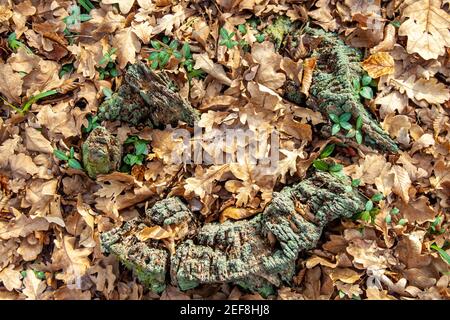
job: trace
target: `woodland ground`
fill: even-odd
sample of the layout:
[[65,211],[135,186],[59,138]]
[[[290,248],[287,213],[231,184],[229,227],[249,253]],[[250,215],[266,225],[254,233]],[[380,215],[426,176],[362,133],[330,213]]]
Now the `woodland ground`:
[[[214,1],[130,0],[74,1],[0,0],[0,299],[165,299],[188,298],[257,299],[262,297],[229,285],[207,285],[184,293],[169,285],[160,297],[148,291],[112,257],[106,257],[100,252],[99,235],[142,213],[146,206],[169,193],[180,196],[208,220],[241,219],[258,213],[270,200],[272,191],[299,180],[326,143],[319,136],[317,126],[330,120],[304,106],[295,106],[280,97],[280,91],[287,78],[308,89],[307,65],[303,59],[284,51],[275,51],[274,46],[260,31],[277,16],[281,15],[340,34],[346,43],[365,52],[363,67],[377,83],[363,94],[366,106],[400,147],[398,155],[384,154],[364,147],[352,148],[337,147],[331,155],[376,208],[371,215],[336,222],[327,229],[317,249],[302,254],[296,276],[270,299],[447,299],[449,295],[450,238],[448,233],[450,198],[450,31],[449,0],[364,1],[348,0],[293,1],[285,0],[218,0]],[[95,125],[99,103],[109,98],[120,84],[127,64],[145,60],[155,68],[167,70],[180,89],[180,94],[202,113],[199,126],[206,129],[243,127],[277,129],[282,135],[279,171],[270,176],[262,175],[257,166],[247,165],[180,166],[166,163],[171,153],[181,141],[171,139],[171,130],[139,129],[120,122],[107,123],[107,128],[123,143],[133,134],[144,147],[132,143],[126,144],[123,170],[91,180],[81,168],[81,144]]]

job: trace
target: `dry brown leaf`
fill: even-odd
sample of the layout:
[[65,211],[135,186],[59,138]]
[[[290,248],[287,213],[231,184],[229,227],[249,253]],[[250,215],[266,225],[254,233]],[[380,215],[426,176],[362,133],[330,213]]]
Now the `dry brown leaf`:
[[174,235],[170,232],[169,232],[161,227],[156,225],[157,226],[147,227],[144,228],[136,234],[136,237],[141,241],[145,241],[149,239],[153,239],[158,240],[170,238]]
[[27,296],[27,300],[35,300],[39,299],[39,298],[46,288],[46,283],[43,281],[37,278],[34,272],[34,271],[29,269],[26,273],[26,276],[23,282],[25,287],[22,292]]
[[102,0],[102,3],[107,4],[118,4],[119,7],[122,14],[128,14],[135,2],[135,0]]
[[401,93],[406,93],[409,98],[417,101],[424,100],[431,104],[439,104],[444,102],[450,99],[450,91],[446,85],[442,83],[438,82],[437,78],[431,78],[428,80],[422,78],[416,81],[415,75],[411,75],[407,80],[399,79],[392,79],[391,82],[398,88]]
[[22,285],[21,277],[21,273],[19,271],[15,270],[14,271],[14,266],[15,265],[11,264],[7,267],[0,271],[0,281],[3,282],[4,287],[9,291],[11,291],[15,289],[20,289]]
[[333,281],[342,281],[343,283],[352,284],[359,280],[361,278],[361,274],[358,273],[354,270],[350,268],[335,268],[330,270],[329,271],[329,275]]
[[314,71],[317,60],[317,58],[313,57],[314,58],[309,58],[305,59],[303,66],[303,77],[301,87],[301,92],[307,96],[308,98],[309,94],[309,90],[312,82],[313,71]]
[[252,216],[259,212],[258,210],[255,210],[247,208],[227,207],[227,208],[223,210],[220,214],[220,218],[219,219],[221,223],[222,223],[229,219],[238,220],[244,219]]
[[50,141],[49,141],[43,136],[41,132],[36,129],[31,127],[27,127],[25,130],[25,140],[26,146],[28,150],[33,151],[41,152],[51,154],[53,153],[53,148],[51,145]]
[[314,255],[306,261],[306,268],[311,269],[318,265],[320,265],[331,268],[335,268],[337,265],[337,263],[333,263],[319,256]]
[[37,217],[33,219],[26,216],[22,214],[16,219],[8,223],[6,222],[0,222],[0,239],[7,240],[11,238],[24,237],[35,231],[45,231],[49,228],[49,224],[46,219],[41,217]]
[[131,28],[126,28],[115,34],[114,38],[112,43],[113,47],[118,48],[116,53],[120,68],[124,68],[128,62],[132,63],[136,63],[136,53],[141,50],[141,44],[138,38]]
[[362,66],[365,71],[369,74],[369,76],[375,79],[385,75],[393,74],[395,71],[395,65],[393,57],[387,52],[377,52],[368,57],[367,59],[362,62]]
[[450,47],[450,16],[445,10],[441,9],[442,4],[442,0],[406,0],[402,14],[402,18],[409,18],[399,27],[399,35],[408,37],[407,48],[408,53],[417,53],[425,59],[436,59],[445,53],[445,47]]
[[215,63],[209,58],[207,53],[200,54],[193,54],[193,59],[195,60],[195,64],[194,69],[201,69],[216,79],[220,82],[229,86],[231,85],[232,81],[226,74],[224,70],[222,65]]
[[20,98],[19,98],[22,93],[22,89],[23,81],[19,73],[15,73],[12,68],[10,64],[0,63],[0,93],[3,94],[9,103],[13,103],[20,104]]
[[396,29],[394,25],[390,23],[389,23],[385,26],[384,33],[384,39],[377,45],[370,50],[371,52],[372,53],[384,51],[390,51],[394,48],[396,41]]

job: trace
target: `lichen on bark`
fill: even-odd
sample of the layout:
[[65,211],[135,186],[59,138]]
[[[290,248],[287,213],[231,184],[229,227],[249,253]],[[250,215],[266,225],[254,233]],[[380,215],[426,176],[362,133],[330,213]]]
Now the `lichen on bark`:
[[98,117],[102,120],[119,120],[130,124],[136,126],[140,124],[154,128],[163,128],[167,125],[177,126],[179,121],[184,122],[191,126],[199,117],[199,113],[184,99],[174,90],[174,86],[165,72],[155,72],[142,63],[138,62],[129,66],[124,77],[124,82],[110,99],[104,101],[99,108]]
[[145,226],[151,224],[163,225],[184,222],[195,223],[195,215],[178,198],[168,198],[160,201],[147,211],[145,217],[140,217],[128,222],[123,226],[101,235],[101,241],[104,252],[116,255],[128,268],[132,269],[147,286],[155,291],[160,292],[164,284],[165,272],[169,272],[170,282],[185,291],[201,284],[232,282],[252,291],[256,291],[266,296],[272,293],[274,288],[280,286],[284,282],[290,282],[295,272],[295,263],[300,252],[315,247],[326,224],[337,218],[350,216],[364,210],[365,200],[355,189],[349,188],[350,182],[347,177],[340,177],[324,172],[314,172],[306,179],[293,186],[289,186],[274,194],[271,202],[262,213],[249,220],[218,222],[208,223],[188,234],[180,240],[174,253],[170,254],[158,241],[150,240],[141,243],[135,235]]
[[92,130],[88,137],[82,145],[82,157],[83,165],[87,173],[91,178],[95,179],[98,174],[105,174],[117,170],[119,167],[121,162],[122,148],[117,138],[110,134],[106,128],[99,126]]
[[[302,28],[299,23],[292,23],[287,17],[281,16],[272,24],[267,27],[265,31],[275,43],[277,47],[285,49],[291,52],[295,52],[301,36],[305,35],[311,38],[309,42],[314,43],[311,39],[320,39],[314,45],[310,57],[317,59],[312,78],[308,99],[302,96],[298,85],[289,80],[285,83],[283,95],[287,100],[301,105],[305,103],[313,109],[320,112],[329,118],[331,114],[340,115],[347,112],[352,113],[352,120],[354,127],[357,118],[361,116],[363,124],[361,130],[364,135],[364,143],[370,146],[383,151],[398,152],[398,146],[380,126],[376,119],[367,111],[353,85],[354,79],[359,82],[364,73],[360,63],[363,56],[358,49],[348,46],[334,33],[325,31],[321,29],[309,27]],[[331,125],[325,125],[320,132],[325,136],[331,136]],[[340,138],[346,139],[345,134],[339,134]]]

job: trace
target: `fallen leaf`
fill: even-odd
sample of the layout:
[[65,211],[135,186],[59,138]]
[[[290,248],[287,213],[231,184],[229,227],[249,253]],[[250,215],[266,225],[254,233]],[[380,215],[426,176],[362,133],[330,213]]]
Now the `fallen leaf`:
[[375,79],[385,75],[393,74],[395,70],[395,65],[393,57],[387,52],[377,52],[368,57],[367,59],[362,62],[362,66],[365,71],[369,74],[369,76]]
[[26,276],[23,282],[25,287],[22,292],[27,296],[27,300],[38,300],[39,298],[46,288],[46,283],[43,281],[37,278],[33,270],[28,269],[26,273]]
[[149,239],[153,239],[158,240],[165,239],[169,238],[173,236],[172,233],[169,232],[161,227],[156,225],[157,226],[147,227],[144,228],[136,234],[136,237],[141,241],[145,241]]
[[227,208],[223,210],[220,214],[219,222],[220,221],[222,223],[226,221],[228,219],[239,220],[247,218],[252,216],[259,212],[257,211],[259,210],[254,210],[246,208],[228,207]]
[[229,86],[230,86],[232,82],[225,73],[223,66],[213,62],[209,57],[207,53],[200,54],[193,54],[193,58],[195,62],[194,69],[201,69],[216,79],[220,82]]
[[0,66],[0,93],[3,94],[9,103],[13,103],[20,104],[20,98],[19,98],[22,93],[22,89],[23,81],[19,73],[15,73],[12,68],[10,64],[1,63]]
[[398,31],[400,36],[408,36],[407,49],[408,53],[417,53],[425,59],[436,59],[445,53],[445,47],[450,47],[450,16],[445,10],[441,9],[442,4],[442,0],[406,0],[402,14],[402,18],[406,20],[401,25]]
[[113,47],[118,48],[117,52],[116,52],[119,63],[119,67],[123,68],[129,63],[136,63],[136,53],[141,50],[141,44],[138,38],[131,28],[126,28],[115,34],[113,41]]

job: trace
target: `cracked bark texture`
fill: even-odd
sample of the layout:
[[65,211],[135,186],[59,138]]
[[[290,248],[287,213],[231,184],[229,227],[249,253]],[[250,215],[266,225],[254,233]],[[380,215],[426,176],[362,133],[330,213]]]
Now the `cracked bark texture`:
[[[262,213],[248,220],[207,223],[200,228],[196,228],[195,215],[177,198],[167,198],[156,203],[151,209],[147,210],[144,218],[136,218],[126,223],[121,227],[101,235],[102,251],[118,256],[124,265],[135,272],[140,280],[152,290],[160,292],[164,289],[166,278],[183,290],[187,290],[203,284],[232,282],[251,291],[256,291],[265,297],[273,292],[274,287],[280,286],[282,282],[290,282],[295,272],[295,263],[300,252],[314,248],[321,235],[323,228],[331,221],[337,218],[348,217],[364,210],[365,200],[355,189],[349,188],[350,182],[347,177],[340,177],[324,172],[314,172],[310,177],[292,186],[285,187],[279,192],[275,192],[271,202]],[[136,233],[147,225],[169,225],[182,222],[188,223],[190,232],[180,239],[173,254],[163,247],[159,241],[153,240],[142,242],[137,239]]]
[[[360,63],[362,58],[361,52],[357,49],[346,45],[335,33],[327,32],[321,29],[308,27],[302,29],[298,23],[293,23],[286,17],[280,17],[265,30],[275,44],[278,49],[284,45],[289,52],[295,52],[295,48],[299,45],[299,40],[303,33],[313,39],[321,39],[317,46],[313,45],[311,57],[318,58],[313,73],[309,99],[305,100],[300,93],[300,88],[292,81],[287,81],[284,87],[284,98],[301,106],[305,102],[311,108],[322,113],[328,120],[330,114],[339,115],[346,112],[351,112],[353,125],[358,117],[362,116],[363,124],[361,130],[364,135],[364,144],[383,151],[398,152],[398,146],[380,126],[376,119],[367,111],[360,99],[359,95],[353,87],[353,79],[359,82],[364,73]],[[321,133],[326,137],[331,136],[331,124],[322,127]],[[340,138],[345,139],[345,135],[340,133]]]
[[118,170],[121,162],[122,151],[122,147],[119,143],[118,139],[109,133],[109,132],[106,128],[99,126],[92,130],[88,137],[82,145],[82,157],[83,165],[87,173],[91,178],[95,179],[98,174],[106,174],[113,171]]
[[154,128],[163,128],[167,125],[178,126],[178,121],[182,121],[193,127],[195,121],[199,119],[199,113],[184,99],[174,90],[173,85],[164,71],[156,73],[142,63],[138,62],[129,66],[124,78],[124,82],[117,91],[110,99],[104,101],[99,108],[98,117],[102,120],[108,120],[112,121],[119,120],[130,124],[136,126],[140,124]]

